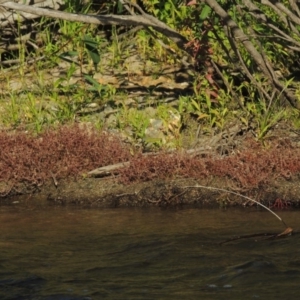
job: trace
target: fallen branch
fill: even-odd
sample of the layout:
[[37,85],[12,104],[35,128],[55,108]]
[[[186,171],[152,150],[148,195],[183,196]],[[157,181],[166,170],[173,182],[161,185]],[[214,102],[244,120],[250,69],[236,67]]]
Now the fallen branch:
[[219,245],[223,245],[227,243],[243,239],[255,238],[259,237],[264,239],[262,240],[266,240],[275,239],[284,238],[291,235],[293,231],[291,227],[287,227],[283,232],[278,234],[274,233],[263,233],[246,235],[240,236],[226,240],[220,243]]
[[150,27],[162,34],[166,36],[176,44],[178,48],[190,54],[188,49],[185,46],[188,42],[186,38],[165,24],[154,17],[146,13],[139,15],[130,16],[124,15],[87,15],[64,12],[55,10],[25,5],[10,1],[3,3],[0,2],[0,6],[11,9],[39,16],[51,17],[52,18],[59,19],[76,22],[100,25],[112,25],[141,26]]
[[21,0],[17,0],[17,3],[13,2],[10,0],[0,0],[0,28],[4,28],[9,25],[14,24],[16,21],[21,23],[21,22],[30,20],[35,19],[41,17],[38,15],[24,12],[20,14],[19,12],[11,11],[7,11],[9,10],[5,9],[7,3],[11,3],[23,5],[33,7],[50,8],[54,10],[58,10],[59,9],[64,5],[64,1],[62,0],[24,0],[26,1]]
[[[186,150],[184,153],[193,157],[203,154],[208,154],[212,152],[218,145],[222,145],[221,140],[226,138],[230,143],[233,139],[242,129],[240,125],[236,125],[231,128],[212,137],[210,141],[206,141],[206,144],[203,146],[196,147]],[[89,172],[88,171],[88,175],[99,176],[109,176],[118,173],[117,170],[130,165],[129,161],[126,162],[124,162],[97,168]],[[148,152],[141,155],[144,156],[155,156],[160,153],[154,152]],[[175,152],[174,148],[173,150],[166,152],[171,154]],[[201,142],[197,141],[195,145]]]
[[87,173],[90,175],[99,176],[108,176],[112,174],[115,174],[117,170],[130,165],[130,162],[122,162],[124,163],[119,163],[102,167],[95,169]]

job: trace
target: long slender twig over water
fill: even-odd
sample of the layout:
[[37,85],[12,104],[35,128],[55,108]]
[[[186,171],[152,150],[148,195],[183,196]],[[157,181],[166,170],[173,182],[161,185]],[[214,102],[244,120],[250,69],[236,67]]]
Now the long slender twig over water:
[[208,186],[205,186],[199,185],[198,184],[194,186],[186,186],[183,188],[201,188],[213,190],[220,191],[236,195],[243,198],[255,203],[260,206],[262,207],[271,213],[278,219],[283,223],[286,228],[290,228],[286,224],[281,217],[280,217],[274,212],[269,208],[261,203],[251,198],[235,192],[228,190],[225,189]]

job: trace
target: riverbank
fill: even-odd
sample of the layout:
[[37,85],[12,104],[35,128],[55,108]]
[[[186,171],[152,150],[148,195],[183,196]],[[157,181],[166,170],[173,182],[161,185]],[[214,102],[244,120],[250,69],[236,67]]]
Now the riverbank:
[[[76,206],[84,208],[109,208],[142,207],[183,208],[191,207],[206,208],[253,207],[258,206],[251,201],[243,198],[236,194],[230,194],[233,190],[227,179],[213,178],[202,180],[189,179],[168,181],[157,180],[150,182],[133,184],[126,186],[112,182],[113,180],[88,178],[88,179],[76,181],[68,180],[62,180],[58,188],[49,183],[42,187],[39,192],[10,197],[1,198],[1,205],[7,205],[34,204],[39,206],[52,205],[66,206],[67,205]],[[236,192],[256,200],[268,207],[275,209],[286,209],[299,208],[300,204],[299,192],[300,194],[299,180],[292,181],[280,180],[271,182],[267,185],[245,191]],[[210,188],[217,187],[224,190],[220,192]],[[227,189],[228,192],[223,191]]]
[[[279,208],[296,207],[299,199],[300,149],[299,97],[300,93],[297,41],[292,39],[286,43],[285,36],[294,36],[295,32],[278,18],[277,12],[272,13],[265,7],[261,7],[263,13],[276,23],[282,32],[282,39],[273,40],[271,36],[278,35],[279,30],[268,27],[245,13],[238,15],[235,4],[225,8],[229,16],[220,15],[221,9],[208,4],[168,5],[162,9],[158,3],[144,3],[140,9],[130,9],[114,4],[87,7],[71,0],[68,11],[119,17],[123,20],[133,14],[145,14],[151,22],[156,19],[156,25],[143,27],[118,25],[94,26],[65,20],[53,26],[53,20],[27,19],[21,33],[19,23],[3,24],[6,29],[5,38],[10,44],[3,43],[0,80],[0,203],[15,203],[32,200],[35,196],[53,203],[108,207],[130,206],[229,205],[253,205],[233,192]],[[228,35],[227,25],[237,24],[242,34]],[[252,31],[269,33],[269,41],[264,34],[253,37]],[[32,28],[37,28],[36,36],[31,38]],[[23,37],[31,42],[18,43]],[[251,41],[251,43],[241,43],[241,38]],[[254,52],[258,44],[261,49],[260,53]],[[163,26],[164,30],[158,30],[157,26]]]
[[[264,141],[264,145],[254,139],[250,132],[236,133],[225,148],[227,136],[223,136],[214,147],[210,147],[215,136],[198,141],[198,146],[192,149],[168,150],[156,152],[143,152],[141,148],[125,143],[120,136],[106,131],[99,131],[86,126],[76,124],[71,126],[63,126],[56,130],[49,130],[36,137],[24,132],[2,132],[0,137],[1,143],[0,178],[1,196],[0,200],[2,204],[15,204],[33,201],[43,201],[57,205],[78,205],[86,207],[146,207],[150,206],[169,207],[192,206],[206,207],[253,206],[254,203],[229,192],[237,193],[256,200],[270,207],[284,209],[299,206],[300,196],[300,134],[285,124],[278,124]],[[210,188],[224,189],[215,190]]]

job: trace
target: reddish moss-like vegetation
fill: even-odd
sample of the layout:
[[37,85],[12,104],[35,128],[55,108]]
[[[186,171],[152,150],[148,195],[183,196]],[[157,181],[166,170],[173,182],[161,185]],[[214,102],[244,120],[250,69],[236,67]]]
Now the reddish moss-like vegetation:
[[300,148],[293,147],[291,143],[287,141],[278,143],[274,143],[270,149],[265,148],[260,144],[252,140],[244,149],[223,157],[219,156],[211,156],[199,158],[193,158],[183,153],[175,153],[171,154],[163,153],[156,156],[137,156],[131,160],[130,166],[121,170],[122,182],[126,183],[144,181],[148,181],[154,179],[164,179],[168,178],[172,179],[180,177],[203,178],[210,176],[214,176],[225,177],[234,181],[236,186],[247,189],[258,187],[269,182],[274,179],[281,177],[289,179],[294,175],[300,172]]
[[264,147],[259,143],[252,140],[242,148],[226,156],[213,155],[202,157],[193,157],[182,151],[169,153],[163,152],[156,155],[143,155],[138,152],[135,156],[131,156],[129,147],[121,142],[119,138],[113,135],[77,125],[65,126],[57,130],[47,131],[37,137],[24,133],[14,133],[0,132],[0,196],[5,196],[20,183],[26,186],[39,187],[48,179],[57,179],[80,176],[96,168],[130,160],[130,165],[119,170],[118,180],[124,184],[148,181],[155,179],[196,178],[209,178],[215,176],[229,178],[234,186],[246,189],[256,188],[268,183],[272,180],[279,178],[289,179],[300,173],[300,148],[292,145],[289,141],[273,142],[271,147]]
[[[129,149],[116,137],[108,134],[104,132],[100,133],[95,130],[75,126],[64,126],[57,130],[47,131],[37,137],[24,133],[15,133],[11,134],[4,132],[0,132],[0,182],[5,182],[12,186],[18,183],[23,183],[38,186],[42,185],[45,181],[53,176],[57,179],[73,176],[73,177],[98,167],[129,160],[130,154]],[[3,194],[7,192],[2,190]]]
[[187,177],[196,178],[203,177],[209,175],[208,171],[206,167],[206,159],[200,159],[194,158],[184,153],[180,152],[169,154],[171,153],[162,152],[162,153],[155,155],[146,156],[138,155],[130,160],[130,164],[128,167],[120,169],[120,174],[121,176],[120,181],[125,184],[136,182],[149,181],[155,179],[173,179],[177,177]]

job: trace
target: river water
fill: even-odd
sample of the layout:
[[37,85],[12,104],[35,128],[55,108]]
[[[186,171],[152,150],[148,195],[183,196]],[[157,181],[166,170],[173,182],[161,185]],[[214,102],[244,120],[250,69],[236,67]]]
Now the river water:
[[[300,292],[300,234],[279,240],[266,240],[244,239],[220,245],[221,242],[236,236],[267,232],[282,232],[284,228],[281,223],[268,212],[245,209],[236,210],[200,209],[167,210],[153,209],[125,209],[93,210],[62,207],[22,207],[2,206],[0,212],[0,299],[86,300],[91,299],[244,299],[298,299]],[[300,226],[299,211],[279,211],[280,216],[296,231]]]

